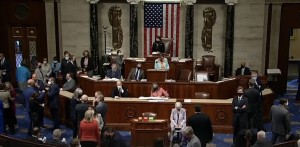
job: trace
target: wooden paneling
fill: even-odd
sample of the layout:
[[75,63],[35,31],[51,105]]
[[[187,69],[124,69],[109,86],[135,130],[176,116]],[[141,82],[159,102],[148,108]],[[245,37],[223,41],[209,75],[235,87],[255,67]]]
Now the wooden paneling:
[[[214,82],[158,82],[158,85],[168,91],[171,98],[174,97],[181,99],[186,98],[195,98],[195,92],[205,92],[210,94],[210,99],[225,99],[232,98],[236,93],[236,89],[238,85],[238,79],[233,79],[233,80]],[[109,97],[111,96],[113,87],[116,86],[116,82],[108,81],[97,81],[79,76],[77,78],[79,85],[88,96],[93,96],[96,91],[100,90],[105,96]],[[122,85],[128,88],[130,98],[131,97],[150,96],[151,86],[152,88],[152,82],[130,82],[124,81]]]

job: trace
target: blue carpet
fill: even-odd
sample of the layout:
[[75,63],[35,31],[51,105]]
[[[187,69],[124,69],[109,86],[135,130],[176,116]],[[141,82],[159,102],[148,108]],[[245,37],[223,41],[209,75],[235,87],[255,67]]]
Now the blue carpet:
[[[300,113],[300,104],[294,103],[295,99],[295,95],[285,95],[280,97],[287,98],[289,101],[289,110],[291,115],[292,131],[294,133],[300,133],[300,115],[296,115]],[[14,135],[8,135],[17,138],[23,139],[27,137],[27,128],[29,120],[27,113],[22,106],[23,105],[17,104],[17,112],[18,126],[17,133]],[[230,147],[232,144],[232,134],[218,134],[217,132],[214,136],[213,140],[209,145],[208,143],[208,147]],[[70,142],[72,138],[72,131],[71,129],[66,127],[66,126],[61,125],[61,129],[63,133],[63,137],[66,138],[68,142]],[[129,145],[131,138],[131,136],[129,131],[119,131],[119,132],[123,137],[123,138]],[[53,138],[52,137],[52,133],[50,130],[46,129],[42,129],[42,134],[47,137],[47,139]],[[297,88],[298,84],[297,78],[296,80],[292,80],[287,83],[288,87],[293,88]],[[52,126],[52,121],[46,118],[44,118],[44,122],[46,127],[51,128]],[[266,123],[265,126],[266,130],[270,130],[270,123]],[[271,133],[269,132],[267,133],[266,134],[268,139],[271,139]],[[278,104],[278,99],[274,100],[274,104]]]

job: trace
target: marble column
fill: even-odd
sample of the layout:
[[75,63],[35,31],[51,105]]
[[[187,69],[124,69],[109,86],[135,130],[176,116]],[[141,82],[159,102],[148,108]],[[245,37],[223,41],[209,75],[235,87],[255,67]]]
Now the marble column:
[[233,55],[234,37],[234,21],[235,7],[234,5],[239,1],[235,0],[225,0],[225,2],[227,5],[227,10],[226,23],[226,27],[225,44],[225,54],[224,71],[224,77],[228,77],[232,76],[233,60]]
[[[96,75],[99,73],[99,69],[98,65],[99,61],[99,47],[98,30],[98,19],[97,8],[97,4],[99,0],[87,0],[88,3],[89,1],[90,7],[90,44],[91,55],[94,67],[94,71],[93,74]],[[96,70],[95,67],[98,67]]]
[[130,4],[130,57],[138,57],[138,28],[137,5],[139,1],[140,0],[127,0]]
[[193,58],[193,34],[194,28],[193,30],[194,22],[194,5],[187,5],[186,10],[186,16],[185,33],[185,58]]

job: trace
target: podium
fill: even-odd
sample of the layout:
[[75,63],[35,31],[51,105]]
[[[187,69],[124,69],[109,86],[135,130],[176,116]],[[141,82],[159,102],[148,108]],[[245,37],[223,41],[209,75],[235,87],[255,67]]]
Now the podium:
[[167,72],[166,70],[162,70],[148,69],[146,72],[147,77],[147,81],[150,82],[165,82],[165,80],[167,77]]
[[168,121],[163,119],[151,120],[143,120],[133,119],[131,122],[131,136],[132,134],[131,145],[133,147],[139,147],[141,146],[146,147],[150,147],[154,146],[155,139],[158,138],[163,138],[165,144],[168,144]]

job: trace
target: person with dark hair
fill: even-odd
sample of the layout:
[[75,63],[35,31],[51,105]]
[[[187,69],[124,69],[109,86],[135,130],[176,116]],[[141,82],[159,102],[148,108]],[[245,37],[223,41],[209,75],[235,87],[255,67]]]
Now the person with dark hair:
[[108,127],[104,129],[103,138],[102,147],[126,147],[126,145],[122,137],[118,131],[114,131],[112,128]]
[[72,141],[70,143],[70,147],[80,147],[80,140],[77,138],[76,138],[72,139]]
[[82,72],[88,73],[86,74],[88,75],[90,76],[93,75],[93,68],[94,70],[93,62],[92,58],[91,58],[88,50],[85,50],[83,53],[83,58],[82,56],[81,60],[80,64],[81,62],[81,66]]
[[[45,86],[44,81],[40,80],[37,78],[37,74],[33,73],[32,76],[32,78],[34,81],[35,82],[34,87],[36,91],[36,92],[40,93],[44,93],[45,94]],[[38,118],[42,118],[40,120],[40,126],[44,128],[47,128],[44,125],[44,120],[43,122],[44,114],[44,109],[40,109],[42,110],[39,112],[40,117]],[[43,95],[43,97],[41,97],[38,99],[40,104],[44,107],[44,102],[45,104],[44,98],[45,100],[45,95]]]
[[157,36],[155,40],[155,42],[153,42],[152,48],[152,52],[156,52],[165,53],[165,45],[162,41],[161,37],[159,36]]
[[200,105],[196,105],[194,108],[195,112],[196,113],[189,117],[188,116],[187,122],[187,126],[191,126],[193,129],[194,133],[198,138],[201,142],[201,147],[206,147],[206,144],[213,140],[213,133],[211,121],[208,115],[205,114],[201,112],[201,107]]
[[247,67],[246,68],[246,64],[243,60],[243,62],[241,62],[241,66],[236,70],[236,76],[243,75],[251,75],[250,69]]
[[34,93],[33,93],[29,101],[29,107],[30,113],[29,117],[32,123],[33,124],[29,124],[34,128],[35,127],[40,127],[40,120],[43,118],[40,118],[40,112],[41,112],[43,108],[42,107],[38,100],[39,95],[40,94],[36,92]]
[[46,84],[46,81],[50,78],[52,71],[51,65],[48,63],[48,59],[47,58],[43,58],[43,62],[41,68],[42,73],[44,76],[44,81]]
[[155,139],[154,143],[154,147],[165,147],[164,138],[160,137],[159,137]]
[[139,80],[144,79],[145,75],[144,76],[144,71],[145,70],[141,69],[141,63],[139,63],[141,62],[137,63],[136,68],[132,68],[129,73],[127,80],[130,81],[141,81]]
[[23,91],[27,86],[27,82],[30,77],[31,77],[31,73],[28,68],[27,68],[25,64],[25,60],[22,60],[21,62],[21,66],[19,67],[17,67],[16,72],[16,80],[18,84],[20,91]]
[[43,144],[44,143],[41,139],[40,141],[41,133],[41,132],[39,128],[38,127],[34,127],[36,128],[33,128],[32,136],[31,136],[25,140],[35,143],[38,143]]
[[248,106],[248,99],[244,96],[243,95],[243,87],[239,86],[237,89],[237,96],[234,96],[234,97],[232,101],[233,119],[233,129],[234,127],[233,138],[235,144],[236,140],[237,136],[240,131],[248,128],[248,112],[247,114]]
[[12,112],[11,109],[12,105],[8,102],[12,100],[10,93],[10,92],[6,90],[6,85],[4,84],[0,84],[0,99],[2,100],[4,109],[4,117],[5,123],[9,128],[11,134],[15,134],[15,130],[13,117],[14,117]]
[[[106,116],[108,108],[108,105],[104,102],[104,98],[103,94],[99,91],[96,91],[95,94],[95,100],[93,102],[93,106],[97,107],[95,109],[97,113],[101,114],[102,117],[104,122],[103,126],[105,127],[106,121]],[[98,104],[96,105],[95,103],[97,102]]]
[[6,82],[10,81],[10,69],[11,71],[10,67],[11,68],[8,59],[7,61],[3,53],[0,53],[0,75],[3,77],[2,80],[3,83]]
[[12,114],[12,119],[15,126],[17,125],[16,110],[16,98],[17,94],[16,91],[13,86],[10,82],[6,82],[4,83],[6,86],[6,91],[10,92],[11,98],[11,100],[9,100],[10,110]]
[[58,60],[56,56],[52,58],[54,59],[53,60],[51,64],[52,74],[53,78],[54,76],[56,80],[57,76],[61,69],[61,64]]
[[74,91],[73,96],[70,102],[70,117],[72,121],[72,125],[73,127],[72,126],[73,132],[73,138],[76,138],[78,133],[78,127],[76,114],[75,109],[76,105],[81,103],[80,99],[82,95],[83,92],[82,89],[78,88]]
[[66,82],[61,89],[62,90],[72,92],[74,92],[76,88],[76,82],[73,78],[73,74],[71,73],[67,73],[66,76],[67,81]]
[[242,129],[244,130],[240,130],[237,135],[234,145],[236,147],[249,147],[255,143],[256,139],[256,132],[258,132],[254,129]]
[[64,51],[64,57],[61,61],[61,73],[63,77],[63,80],[66,81],[66,75],[68,72],[72,72],[70,70],[70,68],[68,64],[70,61],[70,53],[68,51]]
[[59,100],[59,92],[60,92],[58,84],[55,83],[55,79],[54,77],[50,77],[48,83],[49,88],[48,93],[48,102],[50,111],[54,124],[53,130],[61,128],[60,127],[59,110],[59,105],[60,107]]
[[262,91],[264,90],[264,86],[262,85],[261,81],[258,77],[258,73],[254,71],[252,72],[251,73],[251,80],[252,78],[255,82],[254,87],[255,89],[256,87],[257,91],[258,89],[262,97]]
[[272,106],[269,114],[270,116],[271,127],[272,133],[272,137],[271,141],[273,145],[276,144],[284,142],[288,137],[291,133],[291,123],[289,111],[287,110],[288,104],[288,103],[287,99],[283,99],[283,98],[279,100],[279,105],[274,105]]

